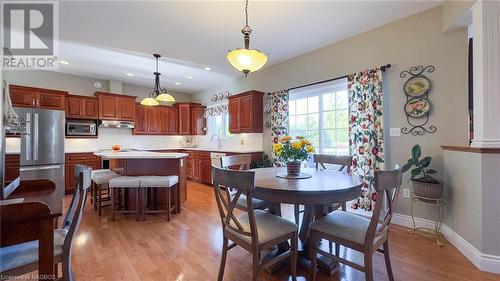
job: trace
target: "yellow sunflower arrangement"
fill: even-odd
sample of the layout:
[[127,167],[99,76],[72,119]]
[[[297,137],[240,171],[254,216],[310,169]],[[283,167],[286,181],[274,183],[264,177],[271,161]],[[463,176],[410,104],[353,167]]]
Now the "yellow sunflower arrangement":
[[301,136],[297,136],[294,140],[291,136],[286,135],[280,138],[279,142],[274,144],[273,147],[274,154],[283,162],[287,163],[290,162],[300,162],[305,160],[309,154],[314,152],[314,148],[310,141],[305,138]]

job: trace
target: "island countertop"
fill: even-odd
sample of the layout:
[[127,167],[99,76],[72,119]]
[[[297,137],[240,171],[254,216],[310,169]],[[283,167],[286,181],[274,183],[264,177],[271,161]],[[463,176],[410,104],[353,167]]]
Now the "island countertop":
[[162,152],[140,151],[128,151],[124,152],[116,151],[104,151],[100,152],[95,152],[94,155],[101,157],[105,159],[176,159],[183,158],[189,155],[185,153],[166,153]]

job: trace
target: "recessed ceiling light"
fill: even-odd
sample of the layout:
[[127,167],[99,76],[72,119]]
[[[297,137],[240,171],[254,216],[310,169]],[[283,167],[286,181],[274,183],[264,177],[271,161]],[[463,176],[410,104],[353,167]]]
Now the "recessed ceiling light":
[[134,76],[134,74],[130,73],[126,73],[126,75],[130,77]]
[[64,60],[60,60],[59,62],[60,64],[69,65],[70,63],[69,62]]
[[178,82],[175,82],[175,86],[176,85],[178,86],[182,84]]
[[204,68],[206,71],[210,71],[212,69],[210,67],[206,67]]
[[190,76],[187,76],[188,79],[192,79],[194,77]]

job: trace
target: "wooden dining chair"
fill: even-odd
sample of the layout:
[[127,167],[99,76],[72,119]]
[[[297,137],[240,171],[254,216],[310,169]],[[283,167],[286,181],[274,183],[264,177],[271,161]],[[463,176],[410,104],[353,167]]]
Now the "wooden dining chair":
[[[213,183],[216,200],[221,219],[223,232],[223,244],[221,260],[218,276],[218,281],[222,281],[224,273],[226,259],[228,251],[236,246],[240,246],[252,254],[252,280],[256,281],[260,270],[267,268],[287,258],[290,258],[292,279],[296,281],[297,248],[298,246],[298,228],[294,223],[282,218],[261,210],[254,210],[251,201],[247,201],[247,207],[245,211],[239,215],[235,214],[235,208],[240,196],[245,195],[251,199],[255,188],[255,172],[251,171],[238,171],[223,169],[212,166]],[[261,251],[291,239],[291,249],[266,262],[262,262],[260,255]],[[233,189],[236,193],[232,194],[226,192],[227,188]]]
[[[46,260],[40,258],[39,252],[48,250],[53,252],[53,259],[55,278],[57,278],[57,264],[62,263],[62,281],[75,281],[71,266],[71,247],[74,236],[78,229],[85,204],[87,192],[90,187],[91,181],[91,168],[81,165],[76,165],[75,168],[81,171],[77,185],[61,229],[53,230],[53,239],[48,243],[42,240],[38,241],[31,241],[2,248],[0,252],[0,266],[2,276],[18,276],[35,271],[39,268],[40,264],[46,263]],[[34,202],[25,204],[33,204],[37,205],[43,215],[48,209],[46,205],[41,203]],[[19,208],[18,213],[24,210]],[[53,224],[50,224],[51,228]]]
[[[342,211],[335,211],[322,218],[318,219],[310,225],[310,244],[312,280],[315,280],[316,274],[317,252],[323,255],[330,256],[335,260],[350,266],[364,272],[367,281],[373,281],[373,272],[372,257],[375,252],[378,251],[384,254],[387,272],[390,281],[394,280],[390,261],[388,233],[389,227],[402,179],[401,169],[397,165],[394,170],[384,171],[375,171],[375,198],[376,202],[371,219],[363,216],[348,212]],[[364,266],[363,266],[340,257],[338,251],[333,255],[327,252],[317,248],[318,243],[322,238],[355,250],[364,254]],[[382,217],[381,214],[385,199],[388,207]],[[383,245],[383,250],[379,249]]]
[[[337,171],[342,171],[346,170],[346,172],[350,174],[352,161],[352,156],[343,156],[331,155],[317,154],[313,154],[313,159],[317,170],[326,170],[327,166],[324,165],[335,165],[339,166]],[[343,211],[346,211],[346,202],[333,203],[329,208],[328,211],[331,212],[341,207]],[[294,215],[296,224],[299,224],[300,213],[304,213],[304,210],[300,210],[300,206],[296,204],[294,207]],[[330,252],[331,250],[331,243],[330,245]]]
[[[222,169],[243,170],[249,170],[251,163],[251,154],[243,154],[241,155],[226,156],[220,157],[221,165]],[[252,198],[251,201],[254,209],[262,209],[262,210],[267,208],[267,203],[261,199]],[[247,198],[243,193],[237,203],[236,208],[243,210],[246,210],[247,206]]]

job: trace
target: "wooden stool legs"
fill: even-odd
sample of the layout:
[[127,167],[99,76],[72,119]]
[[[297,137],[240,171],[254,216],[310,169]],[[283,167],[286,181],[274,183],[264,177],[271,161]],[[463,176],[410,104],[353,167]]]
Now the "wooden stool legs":
[[[167,221],[170,221],[172,212],[176,215],[177,206],[178,202],[177,201],[177,184],[171,187],[143,187],[142,196],[142,207],[143,205],[142,213],[143,215],[154,213],[166,213],[166,217]],[[164,210],[153,210],[155,203],[155,199],[154,192],[148,192],[148,190],[153,188],[162,189],[166,189],[166,197],[165,195],[166,202]],[[145,206],[148,206],[147,202],[148,198],[148,194],[150,194],[149,198],[151,203],[149,205],[151,209],[149,209]],[[172,205],[172,201],[174,201],[173,207]]]
[[[122,189],[122,188],[116,187],[112,187],[110,188],[111,198],[111,221],[115,221],[115,214],[117,213],[121,213],[125,214],[130,213],[135,213],[137,221],[141,220],[142,212],[143,208],[142,189],[141,187],[129,188],[123,188],[124,189],[131,190],[135,190],[135,206],[135,211],[131,210],[116,210],[116,205],[117,201],[116,199],[121,197],[120,194],[119,190]],[[120,202],[120,200],[118,200],[118,205]],[[125,208],[127,204],[125,204],[124,208]],[[125,197],[126,199],[126,194]]]

